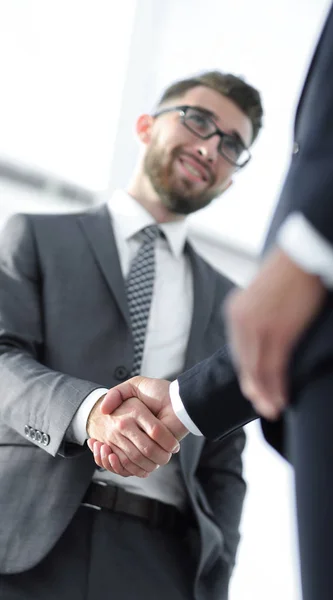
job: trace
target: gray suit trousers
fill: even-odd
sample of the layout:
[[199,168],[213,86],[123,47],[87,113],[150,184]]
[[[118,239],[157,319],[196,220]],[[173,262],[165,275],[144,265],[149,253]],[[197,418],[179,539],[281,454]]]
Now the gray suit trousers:
[[33,569],[14,575],[0,575],[0,600],[73,600],[157,600],[193,600],[193,584],[195,577],[195,566],[191,561],[186,543],[177,536],[161,529],[151,528],[139,519],[106,511],[99,511],[86,507],[80,507],[69,527],[48,555]]

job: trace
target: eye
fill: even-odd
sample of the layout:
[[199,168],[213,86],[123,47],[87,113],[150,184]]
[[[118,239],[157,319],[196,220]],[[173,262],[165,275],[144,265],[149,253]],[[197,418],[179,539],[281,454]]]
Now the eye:
[[186,121],[192,127],[197,131],[202,132],[206,132],[209,128],[210,130],[210,122],[207,117],[207,116],[198,112],[192,112],[188,113]]
[[239,141],[235,138],[230,136],[225,136],[223,139],[223,144],[222,142],[223,149],[226,153],[226,154],[232,158],[238,158],[243,150],[243,148]]

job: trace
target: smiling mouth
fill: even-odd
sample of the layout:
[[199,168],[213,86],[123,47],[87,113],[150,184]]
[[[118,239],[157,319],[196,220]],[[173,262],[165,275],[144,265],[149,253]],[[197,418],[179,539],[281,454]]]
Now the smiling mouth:
[[183,168],[200,181],[202,181],[206,183],[208,183],[210,179],[208,175],[209,174],[207,174],[203,172],[203,168],[198,167],[198,168],[195,167],[192,161],[190,162],[186,160],[186,157],[181,157],[179,158],[181,165],[182,163]]

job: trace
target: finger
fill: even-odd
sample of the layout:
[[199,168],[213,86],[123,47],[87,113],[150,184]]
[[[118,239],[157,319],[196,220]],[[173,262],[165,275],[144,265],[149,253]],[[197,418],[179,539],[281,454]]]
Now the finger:
[[[122,436],[117,437],[123,446],[123,450],[118,446],[113,443],[107,444],[103,444],[96,440],[90,438],[86,441],[94,455],[94,459],[98,467],[110,470],[110,465],[108,457],[113,452],[119,459],[114,461],[114,465],[111,465],[117,474],[124,476],[128,476],[133,475],[141,477],[146,477],[151,472],[155,470],[157,465],[166,464],[171,457],[170,453],[156,454],[165,462],[157,463],[152,461],[143,454],[131,443]],[[136,437],[142,450],[145,442],[147,450],[144,450],[148,456],[151,446],[156,446],[148,437],[142,438]],[[135,457],[136,461],[140,463],[132,462],[126,452],[130,455]],[[156,456],[153,450],[150,451]],[[121,465],[118,466],[118,460]],[[126,462],[126,468],[123,467]]]
[[245,328],[245,324],[241,323],[239,312],[237,308],[238,304],[238,299],[242,292],[236,289],[231,291],[224,302],[223,307],[223,311],[225,322],[227,338],[229,345],[229,350],[233,364],[238,371],[240,361],[240,354],[242,350],[242,340],[244,336]]
[[[93,439],[88,439],[88,443],[94,453],[95,462],[97,463],[99,467],[106,469],[117,474],[118,474],[118,469],[113,469],[108,459],[108,457],[112,452],[111,448],[107,444],[103,444]],[[120,473],[124,476],[126,476],[124,473]],[[120,465],[119,459],[117,459],[117,460]],[[117,463],[115,460],[115,466]],[[129,472],[127,476],[130,474]]]
[[135,381],[139,379],[139,377],[135,377],[109,390],[102,401],[100,408],[102,414],[110,414],[117,408],[127,399],[134,397],[136,397]]
[[131,398],[137,398],[145,404],[153,414],[157,415],[161,407],[161,400],[164,399],[165,393],[168,397],[168,390],[170,382],[163,380],[141,377],[143,376],[136,376],[109,390],[101,402],[101,412],[104,414],[109,414],[123,402]]
[[101,460],[100,451],[102,444],[101,442],[95,441],[93,445],[93,450],[94,458],[96,465],[100,467],[101,468],[103,468],[103,465]]
[[266,400],[257,399],[253,404],[254,407],[257,413],[262,417],[270,421],[274,421],[278,419],[279,419],[281,413],[276,407],[269,403],[268,404]]
[[285,409],[288,403],[287,384],[287,366],[289,358],[289,352],[287,346],[282,339],[276,338],[273,343],[272,339],[267,351],[265,360],[263,362],[263,367],[260,384],[262,389],[262,395],[267,401],[271,401],[278,410],[281,411]]
[[[114,454],[113,450],[119,454],[121,451],[115,447],[111,449],[110,445],[102,444],[100,448],[100,458],[103,468],[111,472],[113,472],[124,477],[128,477],[134,475],[130,470],[123,468],[120,460],[116,453]],[[112,454],[114,455],[111,463],[109,459]]]
[[104,469],[119,475],[123,477],[127,477],[131,476],[136,475],[140,477],[146,477],[147,473],[134,465],[130,466],[130,470],[123,468],[120,460],[117,455],[114,451],[118,453],[119,457],[123,457],[126,459],[125,455],[116,446],[112,448],[109,445],[98,442],[94,446],[94,456],[96,464],[100,467]]
[[87,443],[88,446],[92,453],[93,453],[93,447],[94,443],[96,440],[92,438],[88,438]]
[[[100,444],[100,449],[98,453],[98,446],[96,446],[96,454],[95,463],[96,461],[96,457],[99,464],[97,465],[102,467],[106,470],[115,474],[118,474],[124,477],[128,477],[131,476],[131,473],[122,468],[121,464],[117,456],[112,454],[111,448],[105,444]],[[110,457],[113,456],[113,460],[111,463]],[[104,452],[102,451],[104,447]]]
[[[139,427],[132,430],[132,442],[156,464],[166,464],[170,459],[167,455],[178,452],[180,448],[180,444],[176,438],[167,427],[144,406],[142,405],[139,410],[136,417]],[[147,435],[142,436],[142,432]]]
[[269,419],[276,419],[285,408],[287,404],[286,381],[286,363],[285,358],[276,348],[280,348],[277,339],[272,351],[267,343],[262,345],[262,356],[258,353],[257,358],[257,362],[247,366],[247,368],[242,370],[240,377],[240,385],[243,393],[252,403],[256,411],[262,416]]
[[[112,444],[112,448],[107,444],[103,444],[95,440],[90,440],[93,445],[94,459],[98,466],[123,477],[127,477],[135,475],[141,477],[146,477],[148,473],[128,461],[125,454],[116,446]],[[121,459],[129,465],[127,469],[122,466]]]
[[118,475],[123,477],[127,477],[132,476],[132,473],[123,468],[119,459],[116,454],[112,453],[108,455],[109,465],[108,469],[110,472],[114,472]]
[[125,477],[132,476],[136,476],[142,478],[146,477],[150,474],[140,468],[133,463],[127,463],[127,469],[122,465],[126,463],[126,455],[118,448],[113,446],[113,452],[108,455],[108,459],[110,464],[112,468],[116,470],[117,474]]
[[132,429],[130,435],[120,436],[117,439],[116,443],[118,448],[123,451],[125,458],[121,460],[122,466],[131,471],[131,463],[132,463],[141,469],[149,473],[153,472],[156,468],[157,465],[163,465],[168,463],[171,457],[171,454],[165,452],[156,444],[150,440],[146,434],[142,432],[136,427],[137,431],[135,434]]
[[[119,453],[121,451],[115,446],[111,447],[107,444],[101,444],[99,448],[100,460],[102,467],[110,472],[113,468],[108,458],[115,452]],[[127,477],[133,475],[130,471],[123,469],[120,461],[116,454],[115,455],[114,464],[116,468],[113,470],[118,474]]]
[[101,444],[99,448],[100,461],[103,468],[109,470],[110,468],[110,464],[108,458],[109,454],[113,452],[108,444]]
[[[286,392],[286,366],[289,353],[289,349],[283,331],[277,327],[276,323],[259,317],[253,318],[248,313],[248,306],[244,307],[241,301],[237,303],[237,294],[229,306],[230,321],[229,326],[233,349],[242,385],[243,393],[252,401],[260,401],[262,407],[265,402],[272,405],[272,411],[281,411],[285,406],[287,401]],[[242,298],[242,292],[238,297]]]
[[287,406],[287,365],[288,353],[285,344],[276,335],[273,341],[271,337],[262,344],[262,356],[259,357],[258,364],[248,373],[251,380],[254,391],[254,396],[259,400],[271,406],[273,410],[279,413]]
[[259,393],[257,393],[256,388],[249,380],[245,380],[241,378],[239,382],[241,390],[243,394],[251,403],[256,412],[261,416],[266,418],[270,420],[274,420],[278,418],[279,412],[273,404],[265,399],[261,397]]
[[[123,418],[125,419],[118,418],[118,431],[122,436],[123,439],[114,440],[118,447],[121,447],[130,460],[145,470],[150,471],[146,466],[143,459],[145,457],[154,463],[160,465],[168,464],[172,453],[162,448],[160,444],[151,439],[150,435],[154,436],[163,441],[163,436],[158,435],[160,430],[168,432],[167,428],[155,417],[150,412],[143,404],[137,411],[137,407],[133,410],[131,419]],[[136,449],[135,454],[129,455],[124,446],[124,438],[129,440]],[[171,449],[175,449],[175,443],[179,448],[179,442],[171,435],[172,442]]]
[[278,397],[274,397],[271,395],[257,393],[253,397],[251,401],[256,411],[262,416],[268,419],[273,420],[277,419],[283,411],[286,405],[287,404]]

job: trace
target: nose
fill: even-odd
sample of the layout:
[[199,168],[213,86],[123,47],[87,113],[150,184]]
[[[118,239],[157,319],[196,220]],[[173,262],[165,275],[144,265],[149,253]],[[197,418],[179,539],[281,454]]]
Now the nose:
[[219,138],[218,136],[214,136],[206,140],[198,140],[198,143],[196,147],[198,154],[212,164],[215,164],[219,155],[218,150]]

